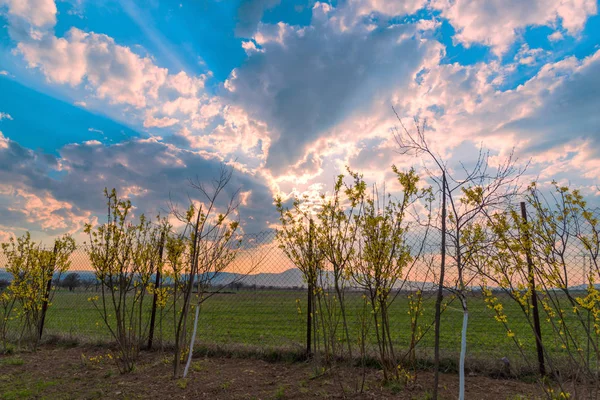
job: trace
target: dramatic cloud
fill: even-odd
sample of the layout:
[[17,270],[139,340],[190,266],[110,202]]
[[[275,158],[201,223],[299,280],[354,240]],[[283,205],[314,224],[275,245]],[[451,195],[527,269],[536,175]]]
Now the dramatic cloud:
[[[557,151],[567,158],[573,157],[571,166],[575,171],[578,167],[584,170],[587,177],[600,181],[600,120],[600,116],[597,111],[600,107],[600,79],[600,50],[584,60],[568,59],[554,65],[546,65],[536,77],[525,85],[522,90],[527,91],[532,87],[543,92],[540,105],[528,115],[502,126],[502,131],[512,131],[523,137],[529,137],[523,151],[535,157],[543,157],[548,151]],[[570,147],[571,151],[565,151]],[[554,159],[548,159],[551,163]]]
[[[6,147],[0,146],[0,177],[4,183],[0,196],[0,215],[11,225],[54,234],[79,230],[85,222],[93,222],[96,216],[102,216],[105,207],[101,189],[115,187],[121,195],[130,197],[138,212],[154,213],[167,210],[170,201],[186,206],[189,197],[200,200],[199,193],[189,186],[189,178],[210,185],[211,180],[218,176],[222,161],[206,154],[180,149],[153,139],[134,140],[109,146],[93,141],[65,146],[60,151],[60,157],[54,157],[27,149],[8,139],[3,139]],[[238,189],[244,192],[240,212],[244,217],[243,229],[250,232],[257,232],[267,229],[275,220],[271,191],[260,177],[239,170],[234,172],[232,180],[224,193],[223,202]],[[54,171],[59,173],[58,179],[48,176]]]
[[0,179],[3,183],[0,193],[0,215],[3,223],[16,229],[45,231],[51,234],[67,232],[74,232],[82,228],[84,223],[93,222],[95,218],[90,211],[80,209],[72,202],[64,200],[58,200],[52,193],[52,180],[47,176],[50,170],[59,168],[58,160],[52,156],[37,153],[31,150],[23,148],[15,142],[5,138],[0,133]]
[[[578,185],[594,183],[600,181],[600,166],[598,162],[600,143],[599,119],[596,110],[600,105],[597,94],[600,89],[598,78],[600,71],[600,51],[581,61],[573,57],[544,65],[538,73],[522,85],[513,90],[500,91],[498,87],[502,84],[504,75],[513,67],[482,63],[473,66],[441,65],[423,74],[422,79],[410,89],[411,96],[396,104],[407,122],[414,114],[428,121],[430,139],[438,151],[453,160],[469,158],[463,143],[481,144],[498,154],[505,155],[514,148],[523,161],[530,158],[534,162],[529,172],[534,179],[537,174],[545,179],[552,179],[551,169],[556,177],[570,177],[571,182]],[[559,160],[562,164],[560,169],[553,168]],[[394,124],[392,120],[383,123],[388,126]],[[585,171],[583,176],[574,171]]]
[[339,5],[340,17],[343,26],[351,26],[359,23],[361,19],[373,17],[384,18],[400,17],[413,14],[427,5],[428,1],[423,0],[390,1],[388,0],[348,0]]
[[[151,213],[165,209],[170,198],[183,205],[192,193],[186,180],[197,175],[205,183],[215,176],[222,161],[237,168],[231,187],[243,191],[241,212],[246,233],[264,230],[276,221],[271,204],[273,194],[307,194],[313,197],[330,187],[333,178],[348,166],[363,173],[369,181],[392,181],[390,165],[421,166],[424,160],[398,155],[391,131],[398,124],[392,106],[411,130],[413,117],[427,123],[427,134],[433,148],[454,166],[475,155],[479,144],[491,149],[493,161],[515,149],[521,160],[533,160],[528,176],[571,181],[590,189],[600,180],[600,122],[597,111],[600,107],[600,51],[588,42],[577,49],[590,49],[586,55],[565,56],[571,49],[554,50],[585,38],[586,20],[597,12],[596,0],[524,1],[411,0],[407,1],[353,0],[339,1],[335,7],[320,1],[314,4],[309,25],[261,22],[265,10],[286,8],[280,0],[243,0],[237,12],[237,26],[230,38],[240,46],[238,63],[214,74],[228,79],[215,83],[213,74],[202,67],[197,74],[172,68],[184,64],[179,60],[165,60],[164,54],[177,56],[180,49],[158,50],[159,55],[116,37],[64,25],[55,30],[57,11],[53,0],[0,0],[0,11],[7,21],[7,37],[14,42],[13,56],[21,58],[31,71],[6,66],[18,77],[37,73],[46,86],[67,94],[70,103],[114,118],[115,114],[144,138],[108,145],[101,143],[110,134],[97,131],[91,123],[87,136],[47,154],[22,147],[16,142],[29,132],[10,132],[22,118],[8,106],[0,114],[1,126],[12,140],[0,135],[0,220],[0,236],[11,227],[54,233],[78,230],[83,223],[103,216],[102,188],[114,187],[133,200],[137,210]],[[477,43],[489,46],[494,54],[466,60],[441,44],[445,20],[456,29],[452,40],[467,47]],[[547,26],[540,41],[526,41],[524,31],[536,26]],[[138,24],[133,7],[125,11]],[[157,43],[153,27],[147,42]]]
[[371,105],[377,98],[386,98],[392,90],[398,90],[406,86],[430,59],[439,59],[441,49],[438,43],[426,41],[419,37],[419,31],[415,25],[398,25],[383,29],[358,26],[351,30],[341,30],[335,11],[325,4],[316,4],[313,13],[313,22],[310,27],[300,28],[281,23],[274,25],[260,25],[254,39],[261,48],[260,52],[251,53],[247,62],[232,72],[231,77],[226,83],[231,99],[244,107],[252,117],[265,122],[274,130],[275,136],[270,147],[266,166],[278,175],[305,157],[308,146],[354,112],[371,112]]
[[[10,21],[11,34],[17,42],[16,52],[21,54],[29,67],[39,69],[50,83],[68,85],[74,88],[83,87],[91,92],[97,99],[105,101],[112,105],[131,106],[129,120],[134,117],[146,128],[158,127],[163,128],[179,124],[207,125],[201,108],[210,103],[210,98],[204,92],[205,81],[211,76],[210,72],[193,77],[182,71],[171,73],[165,68],[157,66],[154,60],[147,56],[141,56],[128,47],[117,44],[113,38],[106,35],[92,32],[86,32],[74,27],[68,30],[63,37],[55,36],[52,28],[54,24],[42,25],[39,30],[14,32],[13,28],[29,23],[28,16],[17,12],[21,8],[9,6],[9,15],[15,15]],[[89,105],[83,101],[77,101],[76,104],[85,107]]]
[[433,7],[440,9],[443,17],[448,19],[456,30],[455,40],[468,46],[473,43],[478,43],[491,46],[496,54],[502,55],[514,41],[520,30],[528,26],[545,25],[554,27],[561,26],[566,30],[569,35],[576,35],[580,32],[589,16],[597,14],[597,0],[530,0],[526,1],[518,0],[488,0],[484,1],[472,0],[433,0]]

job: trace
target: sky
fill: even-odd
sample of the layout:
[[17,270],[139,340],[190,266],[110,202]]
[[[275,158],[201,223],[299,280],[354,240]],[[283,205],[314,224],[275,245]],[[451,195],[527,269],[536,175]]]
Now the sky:
[[399,154],[392,133],[399,124],[393,109],[411,130],[415,119],[427,123],[427,138],[435,150],[454,167],[473,159],[480,145],[490,150],[492,164],[514,151],[520,163],[530,163],[524,179],[536,179],[544,186],[555,180],[581,190],[592,202],[600,199],[600,23],[597,0],[352,0],[324,2],[305,0],[118,0],[0,0],[0,242],[29,230],[42,241],[67,232],[81,238],[84,224],[101,222],[105,211],[104,187],[116,188],[120,195],[132,199],[136,213],[166,212],[170,200],[182,204],[196,195],[187,182],[192,178],[209,183],[223,163],[236,167],[227,195],[240,189],[242,232],[255,233],[274,227],[278,220],[272,202],[273,196],[313,195],[331,188],[335,176],[349,167],[364,174],[368,181],[381,182],[393,179],[391,165],[422,170],[424,160]]

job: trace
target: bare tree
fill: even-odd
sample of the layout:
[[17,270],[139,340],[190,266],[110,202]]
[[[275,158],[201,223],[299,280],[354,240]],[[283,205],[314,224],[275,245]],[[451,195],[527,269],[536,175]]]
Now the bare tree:
[[[468,321],[468,308],[466,294],[468,288],[469,278],[465,276],[471,261],[475,260],[468,255],[474,254],[479,243],[463,241],[463,232],[469,230],[485,210],[489,212],[506,206],[520,190],[519,179],[527,167],[518,168],[512,151],[497,168],[489,168],[489,152],[480,148],[474,164],[468,168],[462,162],[455,172],[439,154],[431,148],[425,135],[426,123],[420,125],[415,121],[416,133],[410,132],[402,122],[401,117],[394,111],[400,125],[393,133],[397,144],[399,153],[405,155],[424,156],[434,163],[435,171],[423,165],[429,177],[433,181],[442,197],[442,213],[441,224],[442,244],[441,253],[442,257],[435,318],[435,373],[433,398],[437,400],[439,379],[439,339],[442,301],[444,288],[451,290],[460,299],[463,310],[463,324],[461,336],[461,347],[459,372],[460,378],[459,398],[464,400],[464,364],[466,353],[466,336]],[[457,272],[457,278],[453,285],[449,285],[444,281],[446,272],[446,254],[452,259]]]
[[[232,264],[240,247],[241,241],[236,233],[239,227],[239,217],[238,208],[240,204],[238,189],[226,195],[226,189],[230,183],[233,170],[223,165],[217,178],[213,179],[210,185],[206,185],[198,178],[189,181],[190,185],[200,196],[200,201],[189,200],[189,206],[183,214],[171,203],[171,212],[177,219],[185,224],[183,231],[179,236],[179,240],[185,245],[188,266],[182,278],[183,284],[183,301],[177,321],[175,335],[174,377],[179,377],[182,354],[187,346],[187,360],[183,375],[187,375],[191,361],[201,305],[216,291],[208,292],[215,278]],[[191,308],[195,308],[191,337],[187,340],[188,327]],[[227,200],[223,204],[220,199],[227,196]],[[254,262],[247,274],[256,266]]]

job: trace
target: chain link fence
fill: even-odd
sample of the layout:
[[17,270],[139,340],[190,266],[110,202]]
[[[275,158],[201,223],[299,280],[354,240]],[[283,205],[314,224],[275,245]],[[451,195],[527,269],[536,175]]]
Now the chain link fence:
[[[243,246],[228,272],[222,272],[213,279],[209,298],[202,304],[198,335],[198,345],[255,349],[262,351],[285,349],[301,351],[306,348],[308,290],[302,274],[288,259],[278,245],[274,230],[242,237]],[[408,354],[412,346],[420,360],[431,360],[433,353],[435,300],[439,276],[439,254],[441,234],[432,230],[425,239],[418,231],[407,238],[407,243],[414,249],[419,249],[419,260],[403,274],[403,279],[396,284],[389,312],[393,340],[400,354]],[[536,341],[530,318],[526,317],[520,305],[499,289],[496,295],[508,320],[508,325],[502,324],[496,311],[486,303],[481,287],[482,281],[473,272],[465,292],[469,309],[467,364],[473,368],[500,368],[506,360],[534,368],[536,364]],[[71,256],[70,270],[55,279],[52,300],[47,314],[45,329],[46,334],[92,341],[110,340],[110,335],[91,299],[101,295],[101,286],[95,276],[84,246],[79,246]],[[540,296],[551,296],[554,290],[565,296],[585,298],[590,288],[590,277],[597,276],[597,255],[582,246],[580,240],[561,244],[562,270],[569,284],[562,289],[539,286]],[[441,326],[441,351],[447,360],[457,360],[460,348],[463,308],[457,299],[455,266],[449,261]],[[364,293],[348,277],[345,293],[350,341],[359,333],[360,313],[364,304]],[[164,346],[173,340],[173,322],[177,314],[173,307],[165,307],[158,310],[155,326],[155,342]],[[565,353],[564,342],[559,339],[550,319],[541,311],[542,339],[548,356]],[[6,257],[0,253],[0,291],[9,284],[11,277],[6,271]],[[421,300],[418,315],[411,311],[417,294]],[[372,353],[376,352],[376,341],[373,336],[369,341]],[[586,316],[589,325],[594,325],[594,318]],[[567,319],[575,326],[580,320]],[[587,343],[588,356],[593,343]],[[340,329],[340,340],[344,340]]]

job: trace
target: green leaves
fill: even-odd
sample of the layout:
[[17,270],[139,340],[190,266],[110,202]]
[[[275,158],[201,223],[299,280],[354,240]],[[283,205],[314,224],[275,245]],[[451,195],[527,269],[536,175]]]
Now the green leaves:
[[3,292],[0,301],[3,312],[0,323],[0,332],[4,341],[6,337],[8,320],[17,319],[20,323],[19,332],[25,332],[37,344],[39,337],[40,322],[43,317],[43,304],[49,304],[51,287],[47,283],[53,279],[55,273],[60,275],[70,268],[70,256],[75,249],[75,241],[68,235],[63,236],[56,239],[52,250],[47,249],[40,243],[34,243],[28,231],[22,236],[16,239],[11,238],[9,242],[2,244],[2,249],[8,261],[6,269],[12,276],[12,280],[8,288]]
[[86,249],[96,276],[102,287],[102,298],[92,299],[97,310],[119,346],[119,355],[116,359],[117,365],[122,372],[132,371],[146,327],[142,305],[145,295],[153,290],[151,278],[155,270],[162,265],[159,248],[171,227],[166,219],[161,219],[159,215],[154,223],[141,214],[136,222],[130,216],[131,202],[119,198],[115,189],[109,191],[105,188],[104,193],[107,200],[107,222],[97,227],[86,225],[85,231],[88,235],[89,243]]
[[[419,178],[413,169],[404,172],[393,166],[401,191],[398,199],[374,185],[370,191],[361,174],[348,170],[349,182],[345,182],[345,175],[338,175],[335,179],[332,192],[320,194],[318,204],[308,204],[309,200],[305,197],[293,197],[291,207],[285,207],[282,197],[276,197],[274,202],[280,216],[281,227],[276,234],[281,248],[291,261],[302,271],[307,282],[312,283],[319,304],[331,304],[331,285],[334,286],[342,316],[344,316],[343,287],[347,282],[352,281],[367,294],[365,301],[371,312],[379,343],[381,363],[386,377],[399,376],[389,332],[388,308],[395,298],[391,294],[395,286],[404,276],[406,268],[413,260],[410,247],[406,242],[406,235],[415,219],[408,215],[408,210],[422,200],[431,201],[432,193],[430,188],[419,189]],[[412,329],[417,330],[417,316],[420,311],[420,300],[413,302],[411,310],[415,315]]]

